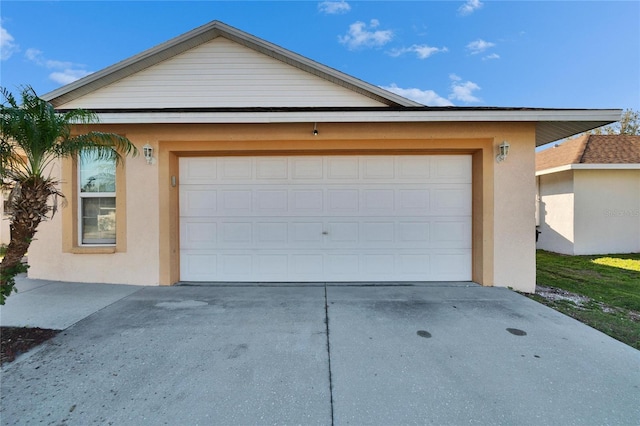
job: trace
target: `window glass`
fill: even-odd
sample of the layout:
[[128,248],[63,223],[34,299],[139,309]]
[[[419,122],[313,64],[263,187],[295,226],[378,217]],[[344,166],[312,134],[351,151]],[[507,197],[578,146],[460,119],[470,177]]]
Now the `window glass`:
[[88,198],[82,198],[82,219],[81,223],[82,231],[82,244],[114,244],[116,241],[116,220],[115,197],[92,197]]
[[84,153],[80,155],[79,168],[79,188],[80,244],[103,244],[110,245],[116,243],[116,195],[115,191],[116,173],[115,161],[99,160],[89,153]]
[[92,155],[82,154],[80,164],[80,188],[81,192],[115,192],[115,162],[108,160],[96,160]]

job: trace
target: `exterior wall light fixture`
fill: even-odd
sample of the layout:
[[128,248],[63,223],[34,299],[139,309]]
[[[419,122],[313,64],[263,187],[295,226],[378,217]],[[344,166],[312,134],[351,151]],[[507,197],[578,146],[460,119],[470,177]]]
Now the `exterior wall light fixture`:
[[498,154],[496,158],[497,162],[501,162],[505,160],[506,160],[507,156],[508,156],[510,145],[507,141],[503,141],[498,147]]
[[317,136],[319,133],[317,129],[317,123],[314,123],[313,136]]
[[147,143],[143,147],[143,154],[146,160],[147,164],[152,164],[154,163],[153,152],[154,150],[152,146]]

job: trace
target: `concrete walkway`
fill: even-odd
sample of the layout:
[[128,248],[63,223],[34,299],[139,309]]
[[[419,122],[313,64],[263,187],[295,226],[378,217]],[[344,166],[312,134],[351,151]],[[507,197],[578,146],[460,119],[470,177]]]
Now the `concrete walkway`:
[[[65,321],[58,315],[55,324],[74,324],[34,353],[5,366],[2,371],[0,423],[5,424],[109,424],[130,425],[363,424],[377,425],[432,424],[579,425],[598,424],[640,424],[640,352],[565,316],[504,288],[486,288],[466,283],[434,283],[412,286],[353,286],[349,285],[146,287],[112,286],[36,282],[31,290],[11,296],[0,312],[3,326],[13,320],[20,296],[22,309],[63,309],[64,303],[51,295],[72,291],[65,298],[77,314]],[[78,321],[88,310],[94,313]]]

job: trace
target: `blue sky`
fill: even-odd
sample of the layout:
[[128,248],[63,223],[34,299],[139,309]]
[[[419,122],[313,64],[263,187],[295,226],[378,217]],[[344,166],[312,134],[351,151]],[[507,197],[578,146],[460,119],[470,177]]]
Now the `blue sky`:
[[640,110],[640,1],[491,1],[487,0],[433,1],[289,1],[285,2],[159,1],[1,1],[1,43],[0,84],[15,92],[19,85],[30,85],[41,95],[87,74],[101,69],[213,20],[218,20],[358,78],[429,105],[567,108],[616,108]]

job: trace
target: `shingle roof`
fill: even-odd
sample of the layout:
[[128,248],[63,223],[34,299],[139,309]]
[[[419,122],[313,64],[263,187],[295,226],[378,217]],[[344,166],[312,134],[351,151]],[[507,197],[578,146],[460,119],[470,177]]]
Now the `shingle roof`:
[[545,150],[536,153],[536,171],[573,164],[640,164],[640,136],[630,135],[585,135],[578,138],[570,140]]

